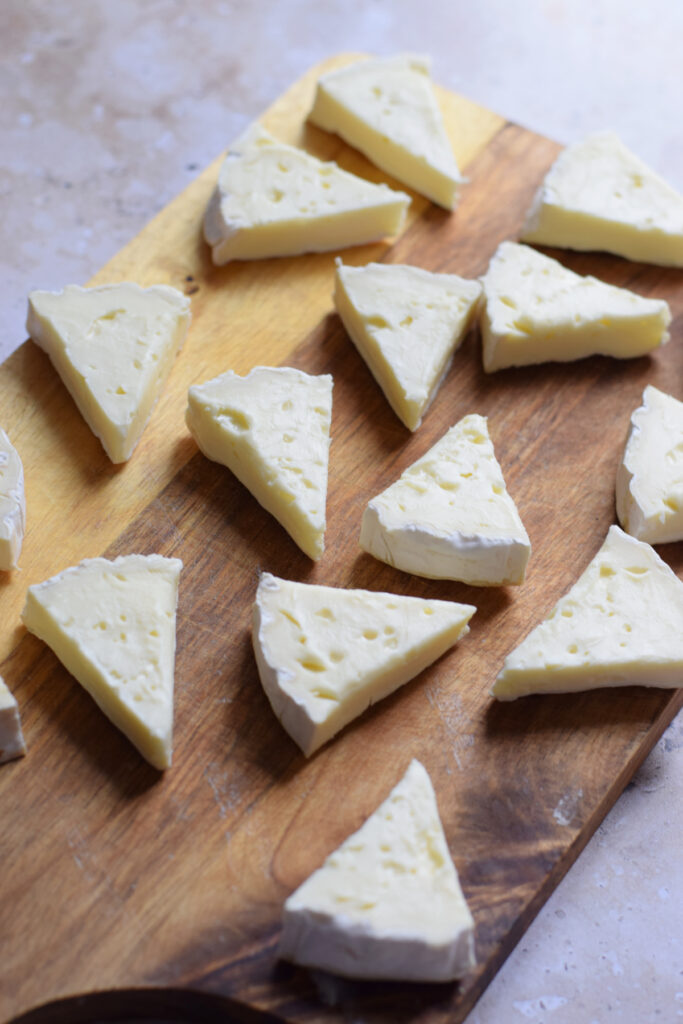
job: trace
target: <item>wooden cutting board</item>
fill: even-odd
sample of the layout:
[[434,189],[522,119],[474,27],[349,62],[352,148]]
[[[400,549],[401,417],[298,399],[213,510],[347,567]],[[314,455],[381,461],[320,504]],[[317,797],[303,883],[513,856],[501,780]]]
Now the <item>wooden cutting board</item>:
[[[0,579],[0,672],[20,700],[29,754],[0,769],[0,1017],[5,1020],[56,999],[115,988],[119,995],[61,1003],[25,1020],[78,1020],[147,1013],[201,1020],[384,1021],[460,1022],[683,702],[679,693],[634,688],[495,704],[487,692],[507,652],[544,616],[596,552],[614,518],[614,477],[629,418],[647,382],[683,396],[681,344],[682,272],[638,265],[605,255],[553,253],[571,268],[670,302],[675,317],[671,343],[653,356],[622,363],[604,358],[483,375],[477,334],[468,337],[421,429],[411,436],[392,413],[331,309],[334,254],[213,267],[200,233],[203,211],[217,174],[217,161],[96,276],[95,281],[169,282],[192,296],[194,324],[163,396],[131,461],[112,467],[43,354],[29,341],[0,368],[3,424],[22,456],[27,477],[28,529],[20,571]],[[433,779],[448,841],[476,922],[478,968],[459,985],[414,986],[347,982],[297,969],[276,959],[282,900],[380,803],[413,758],[422,759]],[[280,727],[262,694],[250,646],[250,612],[259,568],[290,578],[467,602],[478,606],[469,636],[428,671],[370,711],[308,762]],[[145,764],[46,648],[19,625],[26,587],[90,555],[158,552],[184,559],[179,607],[174,765],[163,776]],[[465,413],[486,414],[503,472],[533,543],[527,582],[520,588],[482,589],[409,577],[361,554],[357,540],[363,506]],[[184,425],[186,387],[223,371],[281,362],[335,377],[326,555],[314,566],[229,473],[200,456]],[[454,150],[471,180],[454,215],[414,198],[408,225],[398,241],[346,251],[348,263],[380,259],[479,276],[502,238],[515,238],[535,189],[559,147],[463,99],[439,92]],[[263,116],[271,131],[374,181],[388,179],[337,139],[303,124],[317,75],[348,56],[315,68]],[[667,545],[661,552],[676,571],[683,569],[683,545]]]

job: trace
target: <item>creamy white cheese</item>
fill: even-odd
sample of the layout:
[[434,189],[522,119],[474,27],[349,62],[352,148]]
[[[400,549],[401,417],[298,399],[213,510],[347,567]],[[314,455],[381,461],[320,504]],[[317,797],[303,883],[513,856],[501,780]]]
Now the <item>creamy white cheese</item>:
[[23,466],[20,458],[5,432],[0,428],[0,570],[9,570],[17,567],[25,530],[26,511]]
[[18,707],[16,700],[11,693],[1,677],[0,680],[0,764],[26,754],[26,748],[22,732]]
[[450,981],[461,977],[475,966],[474,923],[463,895],[440,820],[436,799],[429,775],[421,763],[414,759],[403,777],[376,811],[285,901],[279,955],[307,967],[328,970],[344,976],[403,981]]

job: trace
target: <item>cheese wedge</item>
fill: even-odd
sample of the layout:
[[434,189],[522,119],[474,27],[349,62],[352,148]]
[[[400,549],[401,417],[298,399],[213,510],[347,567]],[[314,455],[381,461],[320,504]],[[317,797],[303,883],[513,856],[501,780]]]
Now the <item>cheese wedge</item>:
[[440,820],[435,794],[427,771],[419,761],[413,759],[406,773],[377,810],[285,901],[279,956],[307,967],[318,968],[351,977],[404,981],[443,982],[460,978],[475,966],[474,923],[461,889]]
[[635,261],[673,266],[683,266],[683,197],[629,150],[612,131],[593,134],[564,150],[548,173],[534,199],[522,230],[522,240],[537,244],[582,250],[599,250],[614,253]]
[[396,234],[401,230],[410,198],[404,193],[391,190],[385,185],[375,185],[342,170],[334,162],[322,162],[302,150],[278,141],[255,122],[232,146],[222,166],[217,185],[207,209],[204,222],[204,238],[211,247],[214,264],[224,264],[233,259],[245,260],[326,251],[363,244]]
[[414,266],[371,263],[363,267],[344,266],[338,261],[335,279],[334,303],[348,333],[379,384],[395,413],[411,431],[418,428],[450,366],[454,354],[476,317],[481,290],[481,284],[453,275],[432,273]]
[[189,388],[186,423],[201,450],[207,457],[228,467],[264,508],[276,518],[302,550],[312,559],[320,559],[324,549],[324,541],[333,380],[329,375],[313,376],[289,367],[256,367],[244,378],[229,371],[205,383]]
[[467,624],[475,611],[474,606],[358,590],[348,590],[289,581],[265,573],[261,574],[254,607],[252,639],[261,682],[274,711],[283,726],[308,757],[371,705],[389,695],[432,663],[469,631]]
[[429,58],[411,53],[382,58],[365,59],[324,75],[318,81],[314,103],[308,119],[323,129],[337,134],[402,183],[449,210],[456,205],[459,185],[463,183],[431,84]]
[[468,415],[451,428],[429,451],[406,470],[396,482],[370,501],[363,514],[359,545],[374,557],[406,572],[425,577],[452,579],[476,585],[518,584],[523,581],[531,548],[529,539],[513,500],[509,495],[488,433],[487,420],[480,415]]
[[9,570],[17,567],[24,536],[26,513],[23,466],[20,458],[5,432],[0,428],[0,570]]
[[17,702],[2,679],[0,677],[0,764],[19,757],[26,753],[26,748],[22,732]]
[[536,627],[518,647],[508,655],[491,691],[499,700],[511,700],[530,693],[571,692],[603,687],[631,685],[677,687],[683,684],[683,584],[649,545],[625,534],[618,526],[612,526],[602,547],[569,592],[559,601],[546,620]]
[[164,769],[171,765],[175,644],[175,622],[180,561],[156,555],[133,555],[108,560],[103,558],[87,559],[40,584],[29,587],[22,619],[28,630],[44,641],[91,696],[109,719],[119,728],[155,768]]
[[645,388],[642,405],[634,411],[623,456],[617,472],[616,487],[616,503],[619,520],[626,531],[640,540],[653,544],[683,540],[683,402],[650,385]]
[[486,371],[551,361],[564,362],[599,354],[622,358],[631,358],[646,354],[669,340],[667,329],[671,321],[669,306],[665,301],[645,298],[630,291],[607,284],[593,277],[581,277],[558,262],[524,245],[504,241],[494,255],[483,280],[484,302],[481,323],[483,365]]
[[90,288],[69,285],[61,292],[34,291],[30,294],[27,330],[31,337],[48,355],[90,428],[99,439],[112,462],[120,463],[131,457],[186,336],[191,317],[189,299],[175,289],[163,284],[147,288],[129,282]]

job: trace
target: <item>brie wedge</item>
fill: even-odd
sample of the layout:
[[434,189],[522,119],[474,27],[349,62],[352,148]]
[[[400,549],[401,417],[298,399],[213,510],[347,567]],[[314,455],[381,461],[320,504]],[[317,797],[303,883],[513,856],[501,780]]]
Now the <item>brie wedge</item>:
[[614,253],[632,260],[664,265],[683,266],[683,197],[628,149],[612,131],[593,134],[564,150],[548,173],[534,199],[522,231],[522,240],[537,244],[582,250],[599,250]]
[[155,768],[164,769],[171,765],[175,644],[175,622],[180,561],[156,555],[133,555],[108,560],[103,558],[88,559],[46,581],[29,587],[22,618],[28,630],[45,642],[109,718]]
[[634,411],[623,456],[617,472],[616,487],[616,502],[618,517],[624,529],[638,539],[654,544],[683,540],[683,402],[650,385],[645,388],[642,405]]
[[683,583],[649,545],[626,534],[617,526],[612,526],[601,548],[575,584],[550,613],[506,659],[491,692],[500,700],[511,700],[530,693],[571,692],[626,684],[675,688],[683,684]]
[[22,732],[17,702],[2,679],[0,677],[0,764],[26,754],[26,748]]
[[9,570],[17,567],[24,536],[26,513],[23,468],[20,457],[4,431],[0,428],[0,570]]
[[99,439],[112,462],[121,463],[130,457],[150,416],[185,338],[191,318],[189,299],[173,287],[162,285],[145,288],[129,282],[90,288],[69,285],[61,292],[34,291],[30,294],[27,330],[33,340],[46,352],[90,428]]
[[342,170],[334,162],[322,162],[302,150],[278,141],[258,124],[254,122],[232,146],[222,166],[217,185],[207,209],[204,222],[204,238],[211,247],[214,264],[224,264],[233,259],[245,260],[326,251],[363,244],[397,234],[401,229],[410,200],[407,194],[368,182]]
[[377,810],[285,901],[279,956],[307,967],[323,969],[348,977],[406,981],[441,982],[460,978],[475,966],[474,926],[444,834],[431,781],[422,763],[413,759],[406,773]]
[[429,58],[412,54],[402,54],[396,56],[361,60],[341,69],[327,73],[319,79],[309,120],[323,129],[337,134],[402,183],[447,209],[454,209],[459,186],[464,180],[460,174],[431,84]]
[[666,301],[645,298],[630,291],[607,284],[593,277],[581,277],[558,262],[524,245],[504,241],[494,255],[483,280],[484,305],[481,321],[483,365],[487,373],[506,367],[554,361],[572,361],[596,354],[625,358],[641,356],[667,342],[671,314]]
[[458,580],[475,585],[517,584],[523,582],[530,551],[530,542],[515,505],[507,490],[488,432],[486,419],[478,415],[469,415],[456,424],[423,456],[407,469],[397,481],[369,502],[362,519],[360,546],[373,556],[399,569],[420,576]]
[[320,559],[324,549],[324,540],[333,379],[328,375],[313,376],[289,367],[256,367],[244,378],[229,371],[207,382],[189,389],[186,422],[199,447],[207,457],[228,467],[264,508],[277,519],[302,550],[312,559]]
[[289,581],[265,573],[261,574],[254,607],[252,639],[261,682],[274,711],[283,726],[308,757],[371,705],[389,695],[432,663],[469,631],[467,624],[476,610],[473,606],[362,590],[349,590]]
[[338,262],[335,280],[334,304],[348,333],[379,384],[395,413],[411,431],[418,428],[450,366],[454,353],[476,317],[481,290],[481,284],[453,275],[432,273],[414,266],[371,263],[363,267],[344,266]]

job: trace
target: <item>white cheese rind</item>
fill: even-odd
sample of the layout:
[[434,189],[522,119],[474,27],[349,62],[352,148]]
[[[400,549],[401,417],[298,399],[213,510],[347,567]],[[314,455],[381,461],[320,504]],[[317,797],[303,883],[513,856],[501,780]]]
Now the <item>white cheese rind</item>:
[[230,371],[189,390],[186,423],[201,450],[207,457],[228,467],[264,508],[277,519],[303,551],[313,559],[321,558],[324,548],[333,379],[330,375],[313,376],[289,367],[255,367],[245,378]]
[[401,230],[410,198],[407,194],[368,182],[340,169],[335,163],[320,161],[302,150],[278,141],[258,124],[254,122],[231,147],[221,168],[217,185],[208,206],[204,221],[204,236],[211,249],[214,264],[224,264],[233,259],[246,260],[326,251],[363,244],[396,234]]
[[22,756],[27,752],[22,732],[18,707],[16,700],[11,693],[1,677],[0,680],[0,764]]
[[349,335],[370,369],[395,413],[411,431],[418,428],[450,366],[454,354],[476,317],[482,289],[479,282],[466,280],[456,275],[436,274],[411,265],[371,264],[361,267],[345,266],[338,262],[335,278],[334,304]]
[[144,289],[134,282],[89,288],[70,285],[60,292],[34,291],[29,296],[27,330],[34,342],[46,352],[91,430],[99,439],[112,462],[121,463],[130,457],[146,425],[185,338],[191,320],[190,300],[175,288],[163,284]]
[[103,558],[87,559],[46,581],[29,587],[22,619],[28,630],[44,641],[91,696],[109,719],[119,728],[155,768],[164,769],[171,765],[172,741],[176,603],[181,560],[154,555],[126,555],[111,561]]
[[583,277],[569,270],[556,261],[524,245],[504,241],[494,255],[482,283],[484,300],[481,321],[483,366],[487,373],[509,366],[520,366],[551,361],[572,361],[599,353],[621,359],[644,355],[668,341],[671,314],[666,301],[645,298],[630,291],[607,284],[593,277]]
[[653,544],[673,542],[683,539],[683,402],[649,385],[643,393],[643,404],[632,413],[629,432],[616,480],[616,504],[618,517],[624,530],[640,540]]
[[683,266],[683,197],[628,149],[612,131],[593,134],[564,150],[548,173],[534,199],[522,231],[522,241],[581,250],[607,251],[635,261],[671,266]]
[[252,640],[261,682],[275,714],[306,756],[310,755],[371,705],[389,695],[432,663],[469,631],[467,624],[475,610],[474,606],[359,590],[349,590],[287,581],[263,572],[260,578],[253,613]]
[[569,692],[605,687],[636,685],[674,688],[683,684],[683,584],[649,545],[626,534],[617,526],[612,526],[601,548],[578,580],[551,612],[506,659],[490,693],[500,700],[510,700],[532,693]]
[[337,134],[402,183],[449,210],[454,208],[463,179],[457,165],[430,79],[430,61],[425,56],[402,54],[395,56],[362,60],[322,76],[318,81],[314,103],[308,119],[323,129]]
[[4,430],[0,429],[0,570],[8,571],[17,567],[25,530],[26,511],[23,466],[20,458]]
[[449,981],[460,978],[475,966],[474,923],[463,894],[443,831],[431,779],[420,762],[413,760],[404,776],[377,810],[285,901],[279,955],[307,967],[323,969],[348,977],[404,981]]
[[453,427],[423,456],[407,469],[395,483],[369,502],[362,519],[360,546],[373,556],[399,569],[420,576],[458,580],[475,585],[497,585],[518,584],[523,581],[531,548],[529,539],[516,507],[506,488],[484,417],[475,414],[466,417]]

